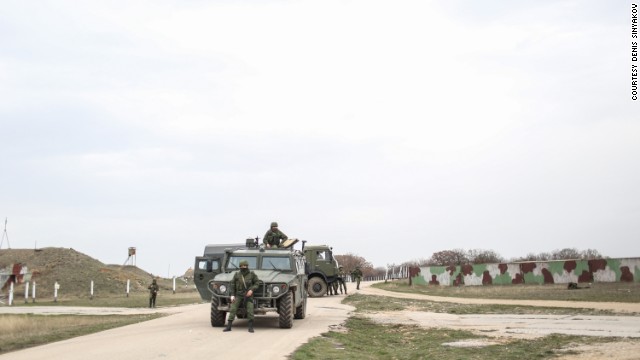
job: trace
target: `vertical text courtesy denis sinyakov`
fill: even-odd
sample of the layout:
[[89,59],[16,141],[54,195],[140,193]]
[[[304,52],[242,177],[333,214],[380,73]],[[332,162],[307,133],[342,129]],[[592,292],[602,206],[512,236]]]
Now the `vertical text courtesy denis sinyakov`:
[[631,99],[635,101],[638,100],[638,7],[636,3],[632,3],[631,6]]

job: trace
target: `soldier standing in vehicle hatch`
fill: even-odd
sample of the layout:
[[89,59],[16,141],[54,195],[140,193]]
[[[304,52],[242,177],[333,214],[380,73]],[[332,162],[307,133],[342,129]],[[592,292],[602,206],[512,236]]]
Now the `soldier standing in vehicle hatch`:
[[248,327],[248,331],[252,333],[254,332],[253,325],[254,317],[253,292],[259,288],[259,280],[257,276],[254,272],[249,270],[247,260],[240,261],[240,271],[235,272],[232,281],[230,282],[231,306],[229,314],[227,326],[225,327],[224,332],[231,331],[231,327],[236,315],[239,306],[244,303],[247,319],[249,320]]
[[289,238],[283,232],[279,230],[277,222],[272,222],[269,230],[265,234],[263,238],[263,242],[266,248],[279,248],[281,241],[287,240]]

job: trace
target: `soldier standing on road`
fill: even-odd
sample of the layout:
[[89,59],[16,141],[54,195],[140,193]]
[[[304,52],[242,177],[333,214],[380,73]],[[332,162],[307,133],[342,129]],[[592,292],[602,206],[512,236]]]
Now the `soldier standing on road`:
[[357,288],[355,289],[359,290],[359,286],[362,278],[362,272],[360,268],[360,266],[356,266],[355,270],[353,270],[351,274],[357,284]]
[[338,279],[340,292],[342,294],[344,289],[344,294],[347,294],[347,289],[345,281],[346,275],[343,266],[339,267],[339,275]]
[[156,301],[156,297],[159,290],[159,286],[157,284],[156,279],[153,279],[151,284],[148,288],[150,292],[149,297],[149,308],[155,308]]
[[266,233],[263,238],[263,242],[266,248],[279,248],[281,241],[287,240],[289,238],[283,232],[279,230],[277,222],[272,222],[270,228]]
[[333,292],[335,291],[335,279],[334,281],[327,284],[327,290],[326,295],[337,295],[337,292]]
[[[244,302],[247,318],[249,320],[248,327],[248,331],[252,333],[254,332],[253,325],[254,317],[253,292],[259,288],[259,280],[257,276],[254,272],[249,270],[247,260],[240,261],[240,271],[235,272],[232,280],[230,284],[231,304],[231,309],[229,313],[228,322],[226,327],[223,331],[231,331],[232,322],[234,321],[238,308]],[[235,299],[237,295],[239,299]]]

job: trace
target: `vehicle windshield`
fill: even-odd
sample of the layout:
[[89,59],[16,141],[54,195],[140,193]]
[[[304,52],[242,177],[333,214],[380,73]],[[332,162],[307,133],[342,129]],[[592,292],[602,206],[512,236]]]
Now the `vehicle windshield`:
[[249,266],[249,269],[256,269],[256,266],[257,260],[255,256],[239,256],[233,255],[229,257],[229,260],[227,264],[227,269],[230,270],[236,270],[240,268],[240,262],[244,260],[248,262]]
[[262,261],[261,269],[266,270],[291,270],[291,265],[289,257],[281,257],[267,256],[263,256]]

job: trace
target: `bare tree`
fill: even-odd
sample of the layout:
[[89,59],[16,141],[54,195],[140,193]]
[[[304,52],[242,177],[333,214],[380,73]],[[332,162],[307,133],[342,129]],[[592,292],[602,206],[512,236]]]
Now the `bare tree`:
[[542,252],[537,254],[535,253],[528,253],[526,256],[522,257],[516,258],[512,261],[517,261],[521,262],[528,261],[546,261],[551,259],[551,253]]
[[429,262],[433,265],[441,266],[458,265],[470,263],[465,251],[461,249],[454,249],[452,250],[445,250],[433,253]]
[[593,259],[600,259],[604,258],[602,254],[598,251],[595,249],[587,249],[580,252],[580,258],[588,260]]
[[345,255],[335,255],[339,265],[343,267],[345,272],[349,274],[358,266],[360,267],[362,272],[363,272],[363,276],[372,276],[374,269],[372,263],[368,261],[364,258],[360,256],[353,254],[349,253]]
[[467,256],[471,263],[475,264],[501,263],[505,261],[496,251],[490,250],[475,249],[468,251]]
[[582,258],[580,253],[577,249],[573,248],[565,248],[561,250],[554,250],[551,255],[553,261],[554,260],[563,260],[578,259]]

